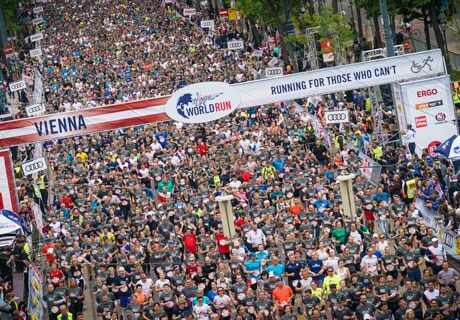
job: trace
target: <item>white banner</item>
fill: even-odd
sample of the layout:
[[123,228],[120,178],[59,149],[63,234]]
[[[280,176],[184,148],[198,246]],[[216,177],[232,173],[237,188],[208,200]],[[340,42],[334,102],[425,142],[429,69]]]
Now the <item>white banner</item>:
[[23,173],[27,176],[32,174],[37,173],[43,170],[46,170],[47,168],[46,162],[44,158],[40,158],[24,163],[21,165]]
[[252,54],[252,56],[258,57],[262,57],[263,55],[263,50],[257,49],[255,49]]
[[196,9],[194,8],[184,8],[183,11],[183,15],[186,16],[191,16],[196,14]]
[[32,204],[31,208],[34,214],[34,215],[36,226],[39,232],[42,236],[44,236],[43,229],[44,231],[43,214],[43,213],[40,207],[36,202],[32,200]]
[[233,41],[228,41],[227,43],[229,51],[230,50],[243,50],[244,48],[244,41],[240,40],[235,40]]
[[33,9],[33,13],[36,14],[43,12],[44,12],[44,10],[42,6],[37,6],[39,7],[34,7]]
[[325,114],[326,124],[345,123],[349,122],[349,112],[347,111],[328,111],[330,112],[325,112]]
[[201,28],[209,28],[214,29],[215,23],[214,25],[214,20],[202,20],[200,24]]
[[45,108],[43,104],[32,104],[34,105],[27,106],[25,107],[26,111],[28,117],[31,117],[41,115],[45,113]]
[[9,149],[0,150],[0,209],[5,209],[10,210],[14,212],[18,212],[18,201],[17,203],[15,180]]
[[40,25],[44,21],[42,17],[39,17],[32,20],[33,25]]
[[445,72],[443,57],[439,49],[398,56],[354,64],[350,64],[332,68],[327,68],[270,79],[264,79],[256,81],[239,83],[232,85],[241,92],[242,98],[240,108],[273,103],[280,101],[292,100],[315,95],[322,95],[339,91],[343,91],[396,82],[403,80],[414,79],[442,74]]
[[31,57],[38,57],[42,55],[42,51],[39,47],[38,49],[33,49],[29,51]]
[[[444,76],[425,80],[400,84],[403,106],[403,111],[406,116],[406,120],[408,124],[412,124],[412,128],[416,131],[415,136],[415,140],[417,147],[417,152],[421,155],[421,150],[427,148],[432,151],[440,144],[452,136],[458,133],[455,121],[455,108],[452,99],[450,80],[448,76]],[[406,130],[403,126],[401,129]]]
[[265,71],[265,75],[267,78],[271,78],[284,75],[283,74],[283,68],[281,67],[274,67],[270,68],[266,68]]
[[28,276],[29,290],[28,305],[29,309],[32,319],[44,319],[43,306],[43,280],[40,272],[37,267],[32,263],[29,268]]
[[407,125],[406,116],[404,112],[402,97],[400,84],[396,83],[393,83],[392,86],[393,99],[396,113],[398,121],[399,128],[407,128]]
[[275,57],[274,57],[268,62],[268,66],[273,67],[278,63],[278,59]]
[[9,84],[9,87],[12,92],[18,91],[26,88],[26,85],[24,80],[20,80]]

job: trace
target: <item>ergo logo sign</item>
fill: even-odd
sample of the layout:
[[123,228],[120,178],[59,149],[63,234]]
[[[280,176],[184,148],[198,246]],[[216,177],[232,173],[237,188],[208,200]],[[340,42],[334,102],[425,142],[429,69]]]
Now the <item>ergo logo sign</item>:
[[439,91],[435,88],[433,89],[423,90],[417,91],[417,96],[418,98],[432,96],[436,95],[438,92]]

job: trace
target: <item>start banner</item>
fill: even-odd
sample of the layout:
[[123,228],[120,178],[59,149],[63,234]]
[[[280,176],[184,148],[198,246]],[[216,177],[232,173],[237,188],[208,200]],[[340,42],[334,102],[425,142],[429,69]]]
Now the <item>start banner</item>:
[[[183,111],[188,123],[200,123],[218,119],[217,112],[222,116],[228,115],[226,111],[297,99],[348,90],[397,82],[403,80],[412,80],[444,74],[445,68],[441,51],[437,49],[428,51],[377,60],[294,74],[286,76],[234,84],[227,87],[220,85],[200,86],[200,92],[193,91],[191,86],[181,89],[180,101],[174,101],[172,108],[176,107],[178,116]],[[46,115],[32,118],[0,123],[0,147],[39,142],[140,125],[157,122],[171,121],[171,102],[166,106],[170,96],[156,98],[90,109]],[[238,97],[238,102],[223,99],[230,91]]]
[[13,169],[11,165],[10,153],[9,149],[0,150],[0,201],[3,205],[3,209],[10,210],[14,212],[18,212],[18,201],[17,201],[15,185]]

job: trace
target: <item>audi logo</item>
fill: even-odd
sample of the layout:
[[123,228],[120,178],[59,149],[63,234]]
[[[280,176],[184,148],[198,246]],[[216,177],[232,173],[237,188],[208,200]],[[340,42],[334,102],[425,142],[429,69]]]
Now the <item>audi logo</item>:
[[35,170],[38,170],[44,168],[44,163],[42,162],[38,162],[34,163],[28,164],[24,166],[25,170],[28,172]]
[[28,107],[28,112],[31,113],[38,112],[43,110],[43,107],[40,105],[36,105],[34,106]]
[[344,113],[334,113],[332,114],[328,114],[327,116],[327,120],[332,121],[346,120],[347,119],[347,115]]
[[268,70],[266,71],[267,75],[277,75],[281,74],[281,70],[280,69],[277,69],[273,70]]

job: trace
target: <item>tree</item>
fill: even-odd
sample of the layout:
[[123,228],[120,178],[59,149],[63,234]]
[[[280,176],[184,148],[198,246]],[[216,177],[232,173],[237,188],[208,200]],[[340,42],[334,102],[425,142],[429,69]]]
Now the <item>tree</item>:
[[296,18],[301,9],[305,2],[299,0],[242,0],[237,2],[237,7],[245,13],[245,16],[254,21],[258,20],[261,23],[266,25],[277,31],[280,36],[280,43],[285,64],[290,64],[295,72],[299,72],[297,58],[292,44],[287,41],[288,37],[286,30],[286,24],[289,22],[291,14]]
[[19,30],[18,19],[18,8],[19,0],[1,0],[0,3],[0,7],[3,13],[5,24],[6,30],[10,32],[16,31]]
[[353,40],[353,32],[348,23],[348,19],[341,13],[334,13],[333,8],[327,7],[322,7],[321,14],[317,13],[311,15],[308,13],[304,13],[299,16],[299,21],[295,21],[299,30],[301,31],[302,36],[291,36],[290,39],[305,45],[307,44],[304,35],[307,28],[316,28],[321,41],[325,39],[331,39],[332,45],[336,59],[337,59],[343,55],[345,45]]
[[430,12],[431,0],[399,0],[400,5],[397,8],[397,13],[404,17],[405,22],[409,22],[413,20],[419,19],[424,21],[424,25],[425,41],[427,45],[427,49],[431,49],[431,43],[429,29],[431,23],[430,16]]

